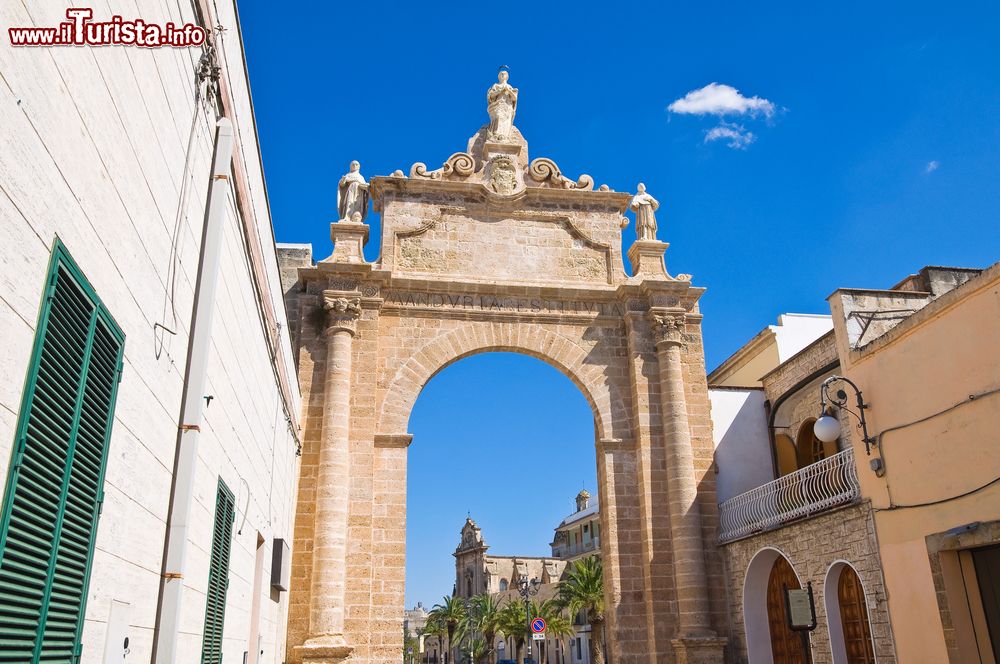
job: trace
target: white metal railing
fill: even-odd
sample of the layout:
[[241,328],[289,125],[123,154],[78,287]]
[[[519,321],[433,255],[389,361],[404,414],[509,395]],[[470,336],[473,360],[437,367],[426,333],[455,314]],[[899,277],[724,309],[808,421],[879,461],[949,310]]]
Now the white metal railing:
[[859,484],[852,449],[849,448],[832,456],[727,500],[719,506],[720,527],[718,542],[723,543],[772,529],[783,524],[857,500],[859,496]]

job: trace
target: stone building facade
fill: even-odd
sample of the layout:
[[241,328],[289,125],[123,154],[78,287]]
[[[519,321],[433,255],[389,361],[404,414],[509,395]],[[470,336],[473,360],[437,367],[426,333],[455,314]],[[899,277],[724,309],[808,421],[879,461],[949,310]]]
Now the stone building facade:
[[[123,662],[198,662],[205,652],[226,662],[283,663],[288,597],[281,571],[293,533],[300,409],[235,2],[194,0],[140,4],[113,0],[93,6],[94,23],[116,15],[158,25],[199,26],[211,36],[211,44],[189,48],[77,47],[0,47],[0,247],[0,338],[0,479],[5,487],[0,553],[0,637],[8,661],[39,661],[30,651],[40,642],[42,661]],[[4,26],[56,26],[67,20],[67,4],[15,1],[0,6]],[[200,257],[217,254],[216,270],[199,282]],[[67,413],[80,413],[75,433],[65,426]],[[225,27],[225,48],[218,47],[214,26]],[[75,351],[90,347],[85,371]],[[48,590],[36,584],[52,569]],[[195,300],[204,305],[194,322]],[[27,536],[24,519],[34,519]]]
[[[818,627],[809,634],[810,660],[814,664],[834,664],[848,659],[834,657],[831,630],[837,629],[837,580],[844,567],[849,566],[856,572],[866,593],[874,656],[878,662],[896,662],[881,566],[873,531],[873,518],[870,504],[863,502],[823,513],[813,518],[726,544],[723,548],[730,594],[731,629],[736,636],[733,660],[739,662],[769,662],[769,658],[749,655],[748,642],[760,652],[763,640],[769,640],[766,599],[766,574],[778,555],[788,561],[803,588],[812,583]],[[833,637],[843,638],[838,631]]]
[[[526,353],[560,368],[581,390],[594,410],[610,652],[617,662],[718,662],[727,638],[726,602],[721,561],[713,549],[716,521],[711,429],[698,306],[702,291],[685,275],[670,277],[664,263],[665,242],[641,239],[629,249],[633,275],[624,272],[621,230],[632,196],[595,186],[591,177],[567,178],[549,158],[529,160],[527,143],[516,129],[484,126],[438,170],[417,163],[408,172],[373,178],[369,190],[375,211],[381,212],[381,257],[369,264],[361,252],[369,233],[358,179],[344,180],[345,216],[331,225],[334,254],[318,262],[288,257],[282,269],[297,278],[284,284],[289,311],[298,311],[296,349],[305,418],[289,631],[291,662],[395,662],[399,656],[405,561],[405,482],[409,411],[425,383],[441,368],[470,354],[499,350]],[[503,79],[494,90],[503,105],[518,93]],[[652,212],[643,212],[644,234],[649,237]]]
[[[997,455],[986,431],[994,424],[998,353],[987,341],[995,327],[997,265],[985,270],[927,267],[889,289],[840,289],[830,296],[833,327],[770,369],[752,358],[760,356],[761,334],[709,376],[710,391],[761,390],[754,407],[713,409],[720,486],[733,486],[740,469],[731,462],[750,452],[770,461],[771,477],[721,501],[719,543],[727,570],[735,661],[834,664],[907,661],[978,661],[999,638],[989,624],[1000,624],[1000,613],[987,598],[1000,591],[999,516],[996,499]],[[811,582],[817,623],[805,639],[791,631],[782,588],[807,588]],[[819,441],[813,426],[823,413],[835,415],[842,436],[830,442]],[[761,387],[722,385],[737,377],[745,383],[759,381]]]
[[[467,519],[461,531],[459,544],[454,552],[456,577],[453,595],[466,598],[482,593],[495,594],[499,602],[521,601],[516,589],[520,583],[538,579],[539,585],[536,601],[552,599],[558,594],[558,585],[573,562],[587,556],[600,554],[600,511],[596,500],[592,505],[590,493],[583,489],[575,499],[576,510],[556,526],[551,547],[552,557],[518,556],[503,556],[487,553],[489,547],[480,528],[471,518]],[[576,634],[565,643],[550,638],[546,649],[549,660],[557,664],[590,664],[589,645],[591,627],[582,613],[572,619]],[[501,650],[510,653],[514,650],[513,640],[508,637]]]
[[[721,504],[720,548],[726,565],[734,648],[729,659],[736,662],[838,664],[895,661],[884,587],[870,504],[861,497],[853,455],[845,439],[825,444],[816,438],[812,428],[820,411],[820,385],[840,370],[831,318],[827,316],[784,315],[782,328],[804,317],[809,324],[795,331],[794,354],[769,352],[767,344],[777,345],[777,336],[768,327],[709,375],[710,390],[731,396],[734,390],[759,391],[761,399],[743,401],[738,413],[728,413],[716,395],[712,398],[715,440],[759,457],[768,472],[755,472],[756,482],[741,482],[745,470],[730,461],[739,458],[731,449],[717,449],[721,486],[746,486],[743,492],[725,497]],[[805,637],[788,629],[781,584],[812,590],[817,626]],[[841,593],[856,589],[850,605],[842,608]],[[843,425],[851,426],[844,411],[840,413]],[[788,575],[781,581],[780,570]]]

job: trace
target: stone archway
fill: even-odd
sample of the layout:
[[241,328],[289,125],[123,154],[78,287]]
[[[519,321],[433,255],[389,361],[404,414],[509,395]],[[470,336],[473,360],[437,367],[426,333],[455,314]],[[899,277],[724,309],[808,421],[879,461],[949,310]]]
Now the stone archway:
[[[456,153],[434,172],[418,162],[409,173],[371,179],[373,209],[381,213],[381,258],[369,264],[361,252],[368,235],[360,174],[342,179],[341,220],[331,225],[334,254],[315,265],[300,264],[286,298],[298,359],[305,414],[288,629],[289,661],[386,663],[401,661],[405,558],[406,467],[409,414],[424,384],[445,366],[473,353],[501,350],[529,354],[561,370],[580,388],[594,409],[609,652],[614,662],[721,662],[726,620],[721,564],[714,550],[716,515],[711,430],[697,302],[704,289],[693,286],[689,276],[669,277],[663,259],[667,244],[655,240],[655,200],[593,187],[590,176],[567,179],[550,159],[528,160],[527,144],[515,126],[500,131],[489,124],[469,139],[467,152]],[[641,237],[629,250],[634,276],[624,272],[620,233],[630,201],[640,207]]]

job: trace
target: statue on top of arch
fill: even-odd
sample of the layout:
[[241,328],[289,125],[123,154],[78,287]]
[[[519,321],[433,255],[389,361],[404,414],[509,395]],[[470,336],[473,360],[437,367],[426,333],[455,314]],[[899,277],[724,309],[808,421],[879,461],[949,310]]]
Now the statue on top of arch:
[[498,73],[498,82],[493,84],[487,92],[488,112],[490,119],[487,136],[491,140],[506,142],[512,138],[513,121],[516,113],[518,90],[508,83],[509,74],[505,65]]

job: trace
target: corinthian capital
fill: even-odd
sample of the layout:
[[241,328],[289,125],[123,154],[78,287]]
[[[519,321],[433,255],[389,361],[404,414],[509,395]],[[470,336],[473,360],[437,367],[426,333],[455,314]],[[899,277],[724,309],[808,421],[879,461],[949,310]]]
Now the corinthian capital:
[[352,335],[356,333],[357,321],[361,314],[360,298],[354,297],[346,297],[326,290],[323,295],[323,307],[326,314],[326,331],[330,333],[342,330],[349,331]]
[[673,346],[679,346],[683,344],[683,334],[685,326],[685,315],[682,311],[677,313],[669,312],[660,312],[650,311],[650,317],[654,343],[657,348]]

